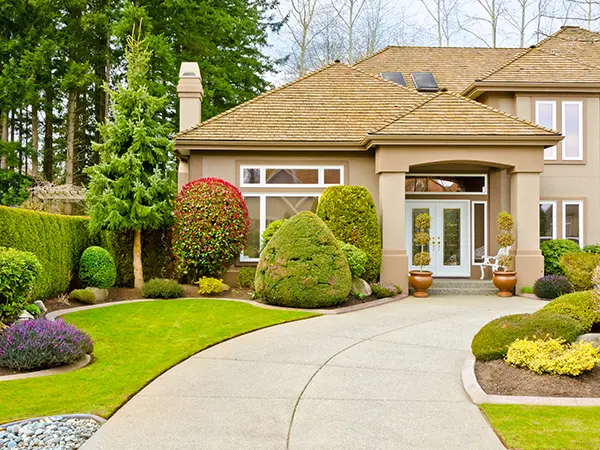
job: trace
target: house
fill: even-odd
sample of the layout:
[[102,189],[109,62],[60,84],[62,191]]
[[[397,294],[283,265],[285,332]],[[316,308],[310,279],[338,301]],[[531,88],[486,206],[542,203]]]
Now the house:
[[530,285],[543,274],[543,258],[539,249],[541,239],[568,238],[582,244],[600,242],[600,227],[594,226],[600,219],[600,34],[575,27],[562,27],[558,32],[527,49],[389,47],[350,66],[336,62],[199,124],[202,93],[200,73],[196,64],[183,63],[178,89],[181,100],[181,133],[176,137],[180,185],[204,176],[222,177],[239,187],[246,198],[252,221],[252,237],[237,265],[257,262],[260,234],[271,221],[314,208],[325,187],[338,183],[367,186],[376,201],[381,220],[383,247],[382,279],[399,284],[406,291],[408,270],[412,268],[413,219],[422,210],[432,215],[430,268],[437,277],[479,278],[482,256],[497,254],[495,216],[504,209],[516,216],[515,263],[520,287]]

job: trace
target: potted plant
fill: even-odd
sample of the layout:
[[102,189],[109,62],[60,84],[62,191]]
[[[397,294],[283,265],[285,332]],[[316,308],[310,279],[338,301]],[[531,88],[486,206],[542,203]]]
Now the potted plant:
[[500,247],[496,260],[499,270],[493,272],[493,283],[499,291],[497,296],[504,297],[511,297],[517,282],[517,272],[509,270],[512,266],[512,257],[510,253],[511,247],[515,243],[515,238],[512,233],[514,226],[514,217],[506,211],[501,211],[497,217],[497,224],[500,231],[497,237],[497,241]]
[[415,227],[417,231],[414,235],[414,243],[420,246],[420,250],[413,258],[413,264],[420,267],[420,270],[414,270],[410,271],[409,283],[414,290],[414,296],[421,298],[428,297],[427,290],[433,284],[432,271],[423,270],[423,267],[429,265],[431,259],[429,253],[425,251],[425,247],[429,242],[430,238],[429,233],[431,218],[428,213],[420,213],[415,219]]

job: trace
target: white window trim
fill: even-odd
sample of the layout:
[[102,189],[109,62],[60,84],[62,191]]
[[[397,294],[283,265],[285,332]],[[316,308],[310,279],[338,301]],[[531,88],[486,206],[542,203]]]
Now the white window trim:
[[583,233],[584,229],[584,202],[580,200],[577,201],[573,200],[566,200],[562,202],[562,239],[569,239],[566,235],[566,206],[571,205],[577,205],[579,208],[579,242],[580,247],[584,248],[584,237]]
[[556,239],[557,237],[557,224],[558,220],[557,202],[555,201],[551,201],[545,200],[539,202],[540,206],[543,205],[552,205],[552,216],[553,220],[552,227],[552,236],[549,238],[545,236],[539,236],[540,240],[543,238],[546,239]]
[[478,174],[465,174],[431,173],[427,173],[419,174],[411,173],[406,175],[406,179],[418,177],[450,177],[454,176],[459,177],[483,177],[484,181],[483,192],[418,192],[406,191],[405,195],[466,195],[470,196],[477,195],[487,195],[488,189],[488,178],[487,174],[482,173]]
[[565,160],[578,161],[583,159],[583,101],[562,101],[562,124],[563,136],[566,129],[566,120],[565,107],[568,105],[577,105],[579,118],[578,124],[579,128],[578,133],[578,145],[579,151],[578,156],[574,157],[566,157],[566,147],[563,139],[562,152],[562,159]]
[[[535,102],[535,112],[536,124],[540,125],[539,114],[539,109],[538,105],[544,105],[544,104],[552,106],[552,129],[556,130],[557,125],[557,121],[556,112],[557,112],[556,101],[543,100],[539,100]],[[557,146],[553,146],[544,150],[550,150],[552,151],[550,156],[546,157],[546,151],[544,151],[544,160],[557,160]]]
[[[260,245],[262,242],[262,236],[266,228],[266,201],[267,197],[317,197],[319,202],[322,195],[322,193],[308,192],[265,192],[261,193],[242,193],[244,199],[250,197],[259,198],[260,217],[259,218],[259,253],[260,251]],[[242,251],[239,258],[241,262],[258,262],[260,258],[252,258],[245,256],[242,249]]]
[[[261,188],[297,188],[301,189],[308,188],[324,188],[329,186],[345,184],[345,173],[343,165],[261,165],[245,164],[240,166],[240,187]],[[318,184],[267,184],[266,179],[266,169],[296,169],[300,170],[304,169],[311,170],[318,170]],[[244,183],[244,169],[260,169],[260,183]],[[325,184],[325,176],[324,171],[328,169],[340,169],[340,183],[329,184]]]
[[476,262],[475,247],[474,248],[475,238],[475,205],[480,204],[484,204],[484,255],[488,255],[488,208],[487,201],[471,201],[471,243],[472,265],[477,266],[481,266],[483,262]]

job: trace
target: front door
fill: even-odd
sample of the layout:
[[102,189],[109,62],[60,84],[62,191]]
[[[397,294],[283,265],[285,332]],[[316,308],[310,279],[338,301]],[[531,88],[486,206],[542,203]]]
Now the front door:
[[424,250],[429,252],[431,257],[431,264],[423,269],[432,271],[434,276],[441,277],[469,277],[470,273],[469,216],[469,201],[454,201],[421,200],[417,201],[407,200],[406,205],[406,239],[410,270],[420,269],[412,264],[414,255],[420,251],[420,246],[415,245],[413,239],[415,231],[415,219],[420,213],[427,212],[431,217],[430,241]]

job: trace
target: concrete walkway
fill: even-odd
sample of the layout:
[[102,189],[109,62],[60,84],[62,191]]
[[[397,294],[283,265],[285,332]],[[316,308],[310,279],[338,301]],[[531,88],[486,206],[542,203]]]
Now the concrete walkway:
[[521,298],[473,297],[435,297],[420,300],[413,298],[345,315],[321,317],[262,330],[225,342],[198,354],[160,376],[119,410],[82,448],[86,450],[227,449],[503,449],[502,445],[475,406],[469,402],[462,388],[460,374],[462,365],[469,352],[471,339],[480,327],[493,318],[512,313],[531,312],[542,306],[543,302]]

